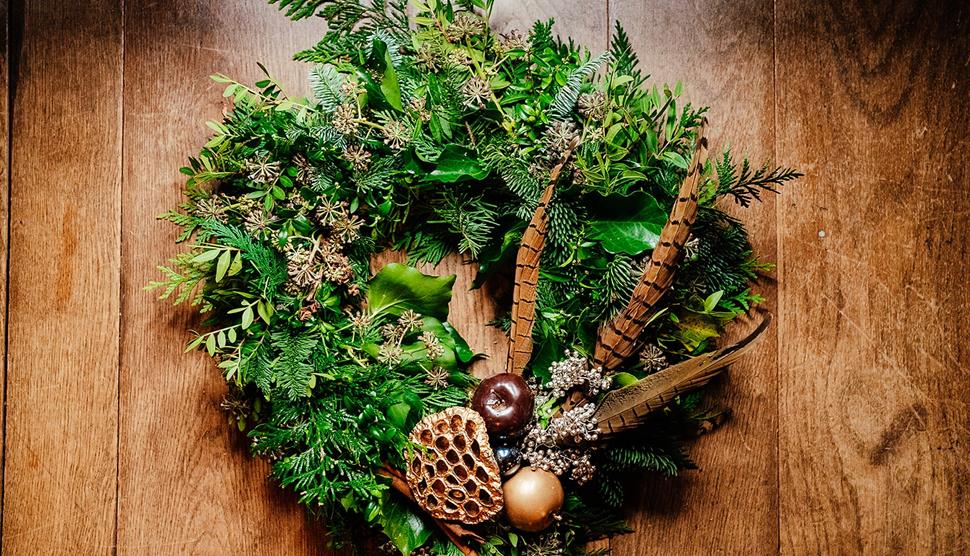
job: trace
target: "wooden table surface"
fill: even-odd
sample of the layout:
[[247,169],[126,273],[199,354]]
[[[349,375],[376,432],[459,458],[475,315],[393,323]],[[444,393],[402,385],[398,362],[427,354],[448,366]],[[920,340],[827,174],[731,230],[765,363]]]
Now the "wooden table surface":
[[[961,2],[770,1],[500,0],[494,25],[525,29],[534,18],[556,17],[559,31],[604,50],[613,19],[623,20],[648,71],[659,81],[683,80],[691,100],[712,106],[711,126],[715,147],[727,141],[756,157],[800,168],[807,176],[779,196],[743,213],[759,252],[778,262],[774,280],[761,287],[777,320],[768,340],[715,389],[716,402],[733,407],[735,418],[690,450],[703,469],[670,481],[647,475],[628,513],[638,533],[612,540],[614,554],[970,554],[970,326],[967,273],[970,240],[970,7]],[[159,262],[175,252],[174,227],[153,218],[180,200],[179,167],[207,138],[204,122],[221,114],[220,88],[206,78],[217,71],[254,81],[259,60],[300,93],[305,69],[288,57],[322,35],[321,21],[291,23],[259,0],[20,0],[0,3],[5,18],[0,156],[7,187],[0,188],[4,326],[2,546],[4,554],[330,554],[321,525],[305,518],[295,499],[268,482],[265,463],[248,458],[243,437],[230,431],[217,405],[225,389],[219,373],[202,354],[182,354],[192,315],[155,301],[144,289]],[[501,353],[501,338],[483,328],[491,309],[461,295],[453,307],[476,348]],[[471,270],[451,260],[466,282]]]

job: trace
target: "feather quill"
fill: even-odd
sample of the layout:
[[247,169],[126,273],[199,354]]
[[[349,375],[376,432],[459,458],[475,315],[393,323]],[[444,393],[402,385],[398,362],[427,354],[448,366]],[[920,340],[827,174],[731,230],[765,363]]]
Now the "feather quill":
[[517,255],[511,321],[510,340],[507,363],[507,372],[521,374],[531,358],[533,348],[532,333],[534,321],[535,305],[541,255],[544,247],[548,221],[547,207],[552,197],[555,185],[563,168],[579,142],[579,138],[574,138],[551,173],[549,183],[542,195],[533,217],[523,235]]
[[631,297],[629,304],[617,317],[602,328],[594,351],[594,363],[608,371],[614,369],[641,347],[640,334],[650,319],[649,311],[665,293],[673,281],[676,267],[680,260],[698,209],[698,191],[702,172],[707,156],[707,142],[704,132],[706,121],[701,124],[698,134],[697,147],[688,168],[688,173],[680,188],[677,199],[672,209],[647,266]]
[[648,414],[664,406],[678,396],[704,385],[723,371],[724,368],[741,357],[754,345],[754,341],[767,329],[771,321],[771,314],[765,313],[761,322],[754,331],[738,342],[711,353],[695,357],[648,376],[631,385],[609,392],[598,407],[594,415],[602,435],[610,435],[638,426]]

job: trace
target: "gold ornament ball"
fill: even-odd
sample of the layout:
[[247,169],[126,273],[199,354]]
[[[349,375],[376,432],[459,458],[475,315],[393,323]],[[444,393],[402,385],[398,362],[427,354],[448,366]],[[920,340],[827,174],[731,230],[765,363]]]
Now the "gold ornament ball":
[[553,523],[555,514],[561,509],[564,501],[564,492],[558,477],[551,472],[524,467],[503,485],[506,513],[511,524],[517,529],[532,533],[544,530]]

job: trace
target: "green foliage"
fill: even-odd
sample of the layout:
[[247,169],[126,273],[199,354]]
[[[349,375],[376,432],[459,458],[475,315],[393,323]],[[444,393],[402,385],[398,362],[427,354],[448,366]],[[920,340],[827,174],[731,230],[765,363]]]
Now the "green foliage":
[[383,267],[370,283],[367,298],[368,311],[373,315],[389,314],[399,315],[408,309],[441,320],[448,317],[448,305],[452,296],[452,288],[456,278],[453,274],[447,277],[434,277],[425,275],[413,268],[400,264],[392,263]]
[[753,169],[747,156],[739,164],[732,160],[731,153],[729,149],[723,153],[723,158],[716,164],[717,178],[716,185],[713,189],[713,197],[730,196],[743,207],[747,207],[755,200],[760,200],[763,192],[778,193],[778,188],[788,182],[796,179],[804,175],[792,169],[780,167],[771,168],[767,164],[757,169]]
[[[393,496],[376,470],[387,463],[401,470],[408,447],[406,434],[423,415],[466,402],[474,380],[466,370],[476,355],[446,321],[455,277],[430,277],[406,265],[388,265],[371,277],[370,256],[387,248],[407,250],[409,263],[436,262],[456,251],[480,265],[478,285],[510,271],[523,232],[564,150],[577,137],[580,143],[559,179],[549,209],[549,232],[541,266],[534,336],[536,347],[530,372],[542,381],[566,348],[590,353],[599,325],[625,305],[665,222],[696,142],[696,127],[707,110],[682,103],[680,86],[647,85],[628,37],[618,23],[609,51],[597,54],[554,35],[552,21],[535,23],[527,35],[498,35],[489,29],[490,0],[415,0],[409,17],[405,0],[269,0],[291,18],[322,17],[328,30],[320,42],[296,57],[307,62],[311,98],[289,98],[270,74],[250,86],[216,74],[230,106],[222,120],[207,123],[214,135],[183,169],[186,201],[160,217],[182,228],[177,240],[191,246],[161,268],[161,279],[148,285],[165,298],[191,304],[209,316],[187,346],[212,355],[232,388],[231,417],[251,438],[254,452],[272,460],[274,476],[337,529],[357,516],[386,532],[404,554],[429,545],[445,553],[453,548]],[[743,206],[799,175],[794,171],[735,163],[728,154],[704,171],[701,209],[689,251],[671,292],[663,297],[648,331],[671,360],[712,349],[725,325],[760,301],[751,284],[768,266],[755,259],[743,225],[716,209],[717,200],[730,196]],[[617,503],[621,493],[616,477],[646,470],[670,474],[691,465],[678,446],[676,410],[661,415],[654,432],[601,451],[601,500]],[[572,493],[557,531],[565,554],[581,554],[584,541],[624,530],[612,515]],[[535,542],[497,523],[481,551],[489,555],[536,548]],[[644,372],[634,364],[626,374],[635,378]]]
[[592,206],[592,220],[589,224],[591,239],[600,241],[604,249],[611,254],[624,254],[636,256],[654,248],[667,219],[667,211],[650,195],[641,191],[628,195],[615,194],[595,200]]

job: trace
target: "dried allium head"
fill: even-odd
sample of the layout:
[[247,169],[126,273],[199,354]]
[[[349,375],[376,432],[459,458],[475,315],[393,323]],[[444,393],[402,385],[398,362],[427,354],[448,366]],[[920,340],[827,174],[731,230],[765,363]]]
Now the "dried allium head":
[[332,117],[331,125],[341,134],[347,136],[353,136],[357,134],[360,125],[357,120],[358,116],[357,110],[355,105],[351,103],[343,103],[334,110]]
[[649,372],[659,371],[667,367],[668,363],[667,359],[662,349],[658,346],[654,344],[650,344],[643,349],[639,354],[639,358],[645,369]]
[[354,170],[361,172],[366,171],[369,165],[371,157],[371,153],[366,150],[362,145],[354,145],[345,148],[342,153],[342,157],[349,162],[350,162]]
[[383,129],[384,139],[384,143],[394,150],[400,150],[411,141],[411,131],[409,127],[400,121],[395,120],[391,120],[384,125]]
[[501,35],[498,44],[502,52],[506,53],[513,50],[520,50],[527,51],[529,48],[529,41],[527,36],[517,29],[513,29],[508,32]]
[[467,38],[471,38],[482,34],[485,28],[484,22],[482,18],[471,12],[464,11],[457,14],[451,24],[446,28],[445,33],[448,39],[453,42],[460,42]]
[[551,158],[558,159],[565,153],[573,139],[578,136],[575,123],[567,121],[555,121],[545,131],[543,138],[546,153]]
[[475,75],[465,82],[461,89],[464,98],[464,102],[467,106],[478,109],[483,109],[491,94],[490,84],[485,80]]
[[275,182],[279,176],[281,166],[278,161],[270,161],[268,155],[258,159],[249,161],[245,165],[249,179],[256,183],[264,184]]
[[601,91],[596,92],[581,94],[577,103],[578,112],[584,117],[596,121],[601,121],[606,115],[609,105],[609,99],[605,93]]
[[445,368],[435,365],[426,371],[425,383],[434,388],[439,389],[447,387],[449,384],[450,373]]

